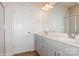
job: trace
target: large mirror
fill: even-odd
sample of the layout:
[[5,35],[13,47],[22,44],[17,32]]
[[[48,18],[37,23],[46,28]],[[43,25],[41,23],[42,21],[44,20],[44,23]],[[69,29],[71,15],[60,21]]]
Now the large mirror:
[[[49,15],[47,15],[51,17],[48,19],[52,19],[50,20],[51,24],[50,22],[51,25],[51,29],[53,29],[50,31],[57,33],[63,33],[68,35],[68,37],[76,38],[74,37],[79,34],[79,4],[76,2],[59,2],[58,5],[55,5],[54,8],[53,8],[49,11]],[[46,17],[46,19],[47,19],[47,18]]]
[[69,20],[69,28],[68,26],[69,30],[68,28],[69,37],[76,38],[76,37],[79,33],[79,4],[77,2],[75,5],[69,8],[69,17],[67,17]]

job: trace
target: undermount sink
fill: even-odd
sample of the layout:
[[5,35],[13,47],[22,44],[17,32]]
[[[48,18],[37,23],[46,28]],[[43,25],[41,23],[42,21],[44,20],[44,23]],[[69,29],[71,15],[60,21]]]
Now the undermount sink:
[[48,32],[43,32],[42,34],[49,37],[54,38],[60,41],[69,42],[77,42],[78,40],[73,38],[69,38],[67,34],[65,33],[60,33]]
[[69,42],[67,41],[72,42],[76,42],[76,39],[70,38],[58,37],[58,39],[63,40]]

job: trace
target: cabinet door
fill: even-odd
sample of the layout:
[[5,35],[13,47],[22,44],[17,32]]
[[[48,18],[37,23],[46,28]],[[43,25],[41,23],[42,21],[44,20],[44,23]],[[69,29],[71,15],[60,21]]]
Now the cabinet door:
[[38,49],[38,38],[35,34],[34,36],[35,44],[34,43],[35,47],[34,45],[36,52]]
[[45,56],[55,56],[55,49],[50,46],[52,45],[49,45],[49,41],[48,43],[46,38],[41,38],[43,39],[39,39],[41,40],[40,43],[40,55]]
[[41,48],[42,50],[41,49],[42,53],[41,55],[46,56],[50,56],[49,52],[50,54],[50,49],[48,45],[44,42],[44,43]]
[[56,56],[66,56],[63,52],[59,51],[56,51]]
[[35,37],[35,49],[40,55],[40,39],[39,41],[40,37],[37,36],[37,35],[33,36]]
[[[46,40],[47,49],[48,53],[46,54],[49,56],[55,56],[56,54],[55,50],[56,50],[50,43],[50,41],[48,41],[49,39]],[[53,43],[53,42],[52,41],[52,43]]]
[[49,52],[49,56],[56,56],[56,52],[54,48],[50,47],[52,48],[48,48],[50,49]]
[[38,35],[35,39],[35,48],[38,53],[42,56],[47,56],[48,54],[48,47],[44,40],[46,39],[40,38]]
[[1,4],[0,2],[0,54],[1,56],[4,55],[4,27],[3,29],[4,23],[4,9]]
[[42,48],[41,42],[42,44],[41,38],[37,35],[35,35],[35,49],[41,56],[41,46]]
[[38,50],[40,55],[45,55],[43,54],[44,52],[44,47],[45,49],[44,44],[44,43],[42,39],[40,37],[39,39],[39,44],[38,42],[39,49],[40,50]]

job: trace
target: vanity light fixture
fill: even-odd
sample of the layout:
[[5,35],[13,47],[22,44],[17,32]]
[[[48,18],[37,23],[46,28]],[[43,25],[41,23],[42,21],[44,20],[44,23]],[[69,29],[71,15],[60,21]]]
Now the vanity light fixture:
[[44,4],[46,5],[41,8],[46,11],[47,11],[52,8],[53,8],[53,6],[50,2],[49,4]]

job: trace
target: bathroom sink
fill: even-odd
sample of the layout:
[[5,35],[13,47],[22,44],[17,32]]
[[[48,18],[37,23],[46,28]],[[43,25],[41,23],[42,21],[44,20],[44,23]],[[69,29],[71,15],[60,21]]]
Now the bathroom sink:
[[78,40],[71,38],[70,38],[58,37],[59,40],[62,40],[68,42],[76,42]]

